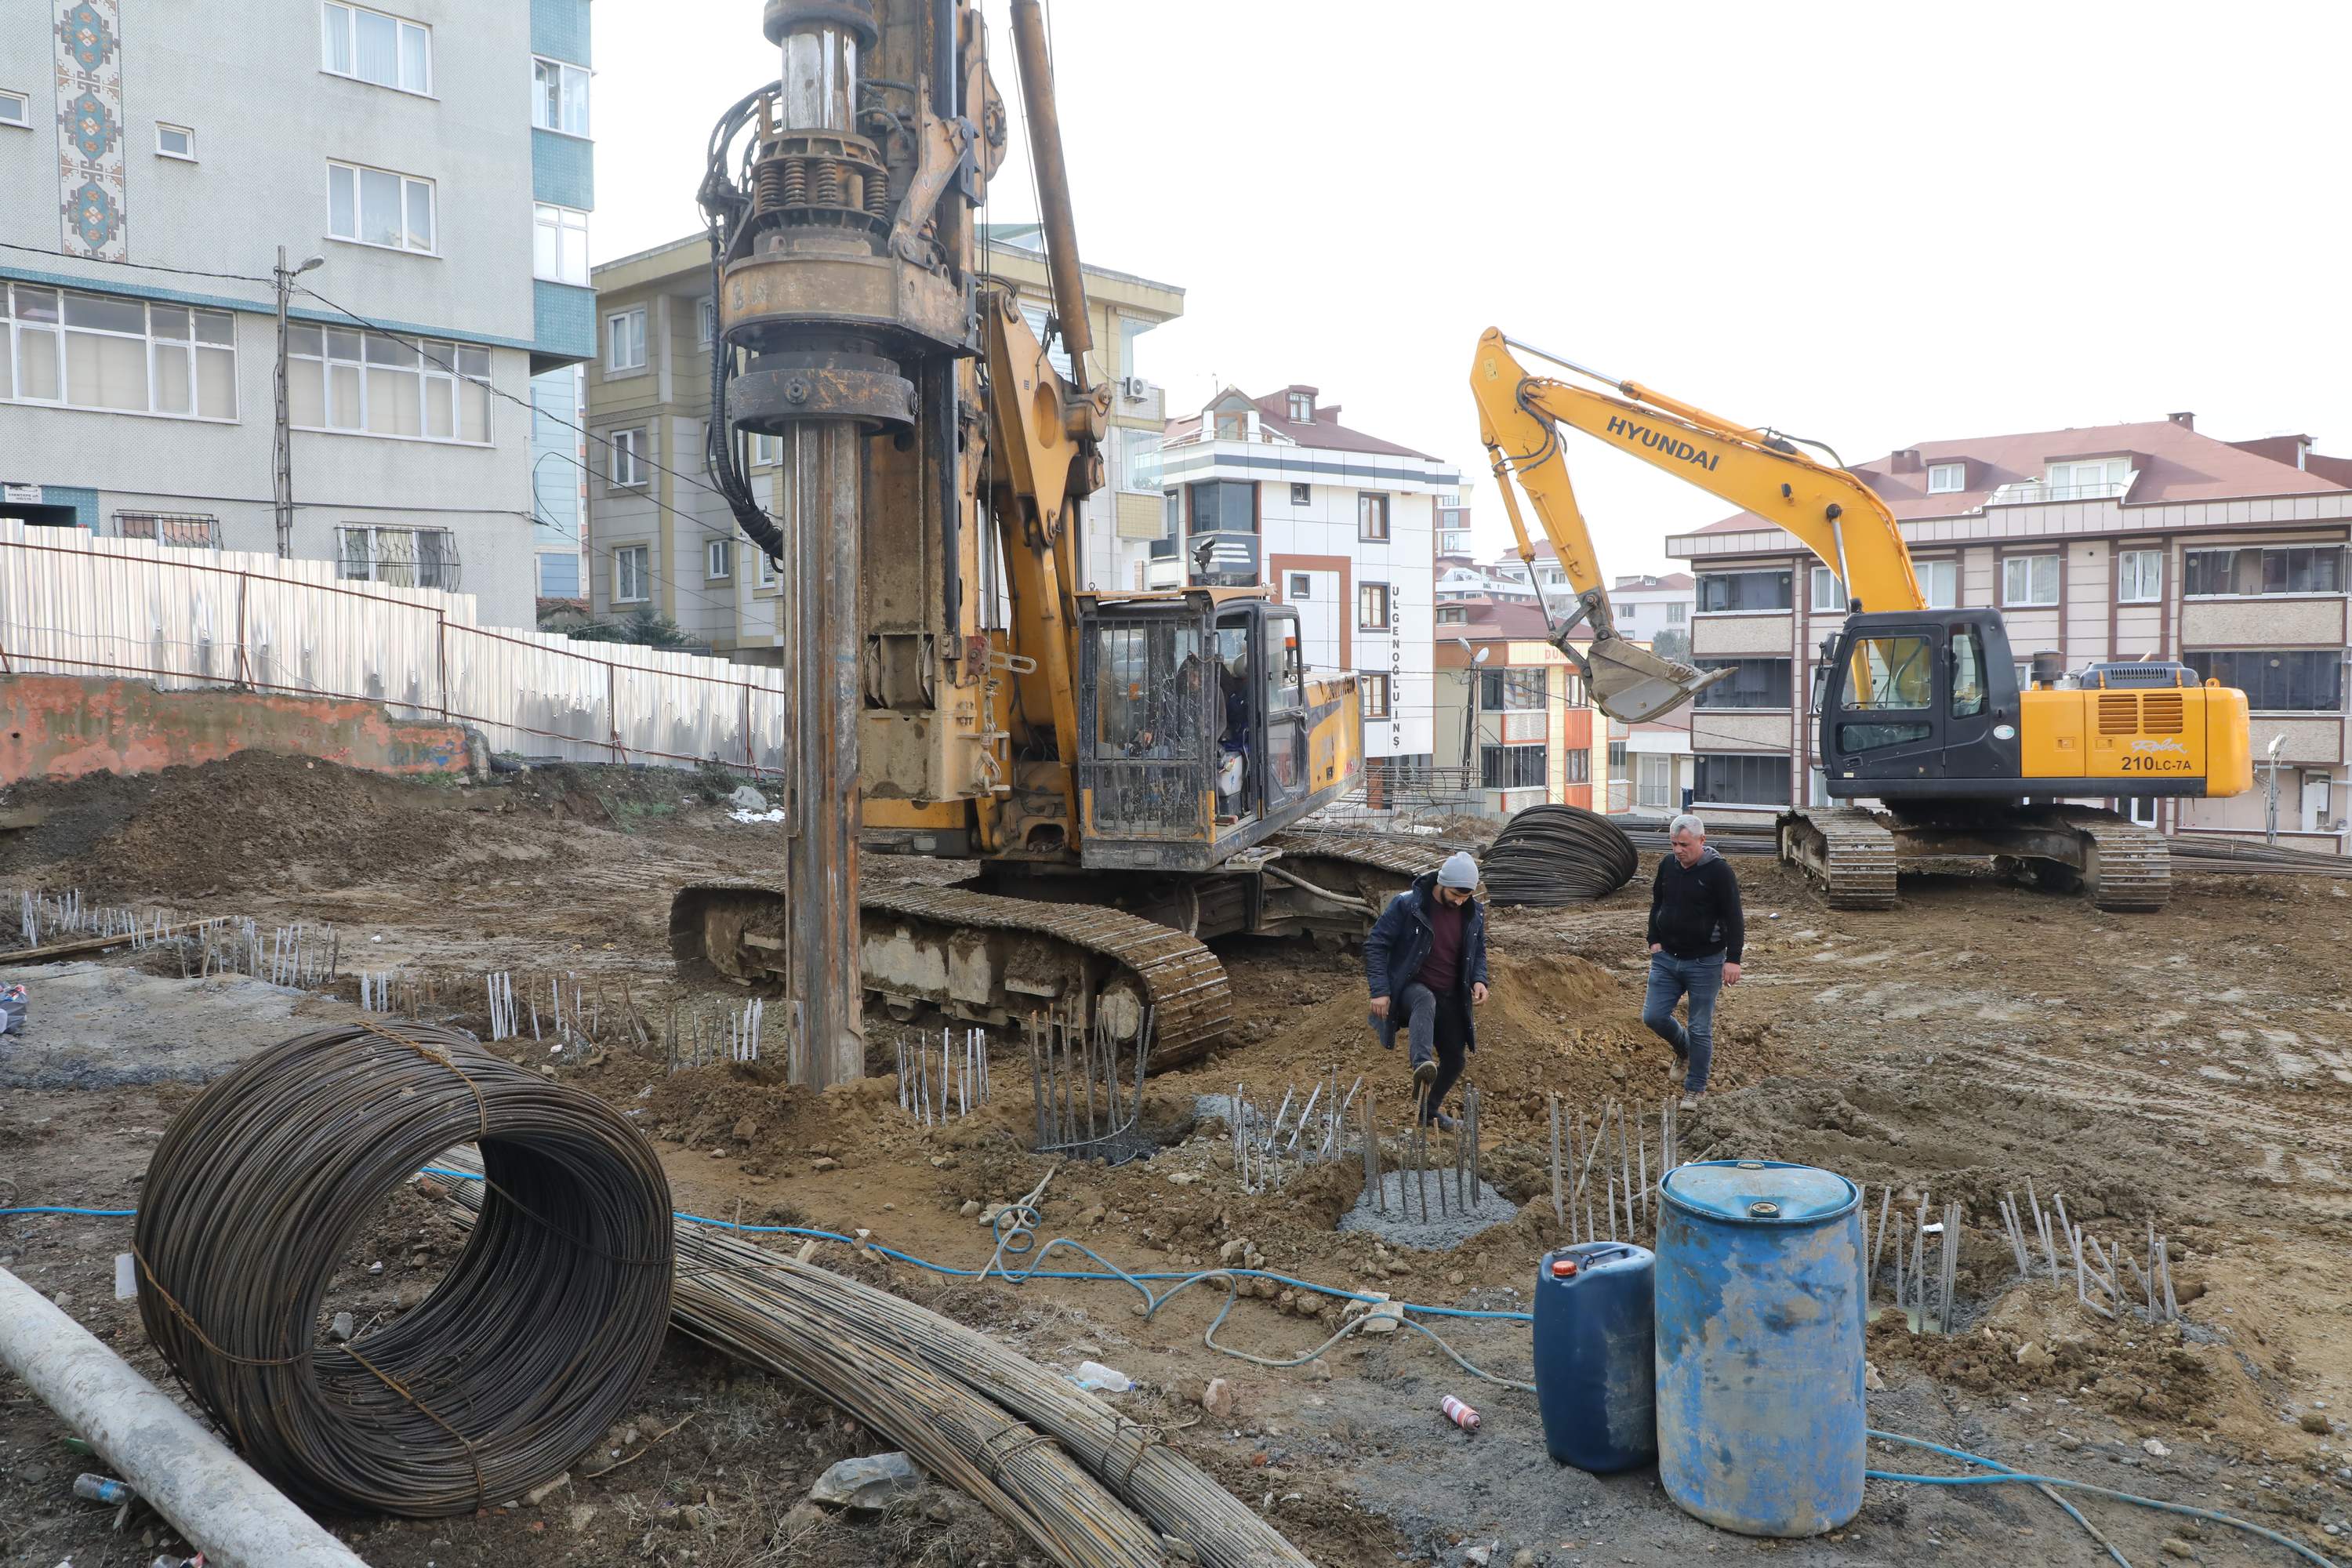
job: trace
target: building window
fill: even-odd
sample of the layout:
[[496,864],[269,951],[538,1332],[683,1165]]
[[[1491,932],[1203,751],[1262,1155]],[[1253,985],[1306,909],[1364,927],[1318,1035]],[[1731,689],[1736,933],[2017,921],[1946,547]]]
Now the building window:
[[588,216],[585,212],[539,203],[534,206],[535,228],[534,275],[539,279],[584,287],[589,284],[588,239]]
[[2007,607],[2055,605],[2059,601],[2060,556],[2053,554],[2007,557],[2002,563],[2002,605]]
[[1249,481],[1214,480],[1190,484],[1191,531],[1193,535],[1227,531],[1254,533],[1255,530],[1255,485]]
[[1694,701],[1696,708],[1784,710],[1791,708],[1791,659],[1774,658],[1701,658],[1695,662],[1701,670],[1729,668],[1733,673],[1727,678],[1701,689]]
[[1915,571],[1923,592],[1927,607],[1936,609],[1957,608],[1958,563],[1951,559],[1916,562]]
[[0,290],[0,400],[59,405],[71,407],[228,421],[237,418],[234,319],[226,313],[18,284]]
[[1694,757],[1694,803],[1757,805],[1785,805],[1790,803],[1790,762],[1784,754],[1696,753]]
[[1791,608],[1791,572],[1788,570],[1704,574],[1697,578],[1697,604],[1702,613],[1726,613],[1786,611]]
[[375,333],[298,323],[288,329],[289,423],[299,428],[451,442],[487,443],[490,438],[491,365],[488,348],[431,340],[410,341]]
[[1306,602],[1311,598],[1311,575],[1307,574],[1289,573],[1286,597],[1289,602],[1296,603]]
[[395,526],[349,525],[339,528],[339,576],[347,580],[365,580],[394,585],[454,591],[458,585],[458,562],[455,536],[449,530]]
[[1590,749],[1568,749],[1562,752],[1563,773],[1563,783],[1567,784],[1590,784]]
[[218,519],[213,515],[145,512],[117,512],[114,519],[117,537],[149,541],[167,547],[213,549],[222,548]]
[[186,161],[195,161],[195,155],[193,129],[158,121],[156,128],[158,155]]
[[2272,547],[2229,550],[2191,550],[2185,552],[2184,592],[2188,597],[2247,596],[2294,594],[2335,594],[2344,592],[2344,546],[2333,545],[2315,547]]
[[1360,672],[1359,678],[1363,719],[1369,720],[1386,720],[1391,716],[1391,677],[1389,673]]
[[1289,495],[1290,504],[1294,507],[1305,507],[1311,504],[1311,484],[1293,482],[1289,486]]
[[1832,570],[1823,565],[1811,568],[1811,609],[1817,613],[1842,614],[1845,612],[1848,600],[1844,586]]
[[1624,741],[1612,741],[1608,743],[1608,762],[1610,777],[1613,780],[1622,780],[1628,777],[1628,742]]
[[583,137],[589,137],[589,72],[576,66],[543,58],[533,58],[532,124],[536,128]]
[[615,487],[625,488],[644,486],[647,479],[647,431],[642,427],[614,430],[610,434],[610,481]]
[[1688,605],[1678,601],[1670,603],[1665,605],[1665,623],[1670,626],[1686,625],[1688,615]]
[[430,254],[436,253],[435,186],[431,181],[384,170],[330,162],[331,237],[359,244]]
[[26,94],[14,91],[0,91],[0,123],[29,128],[29,99]]
[[1312,395],[1291,393],[1287,396],[1288,416],[1293,423],[1312,423],[1315,417],[1315,408]]
[[1444,605],[1438,606],[1435,613],[1435,624],[1448,626],[1463,626],[1468,624],[1468,614],[1466,606],[1456,605]]
[[1958,462],[1930,464],[1927,469],[1927,492],[1931,495],[1960,492],[1964,487],[1965,464]]
[[1120,489],[1130,492],[1146,494],[1160,492],[1161,488],[1161,435],[1157,431],[1125,427],[1120,433],[1121,453]]
[[1538,788],[1546,784],[1547,744],[1540,743],[1512,745],[1481,745],[1480,750],[1481,788],[1491,790]]
[[1391,538],[1391,497],[1385,494],[1376,493],[1359,493],[1358,500],[1360,541],[1384,542]]
[[1539,710],[1546,704],[1545,671],[1538,669],[1488,669],[1480,671],[1480,703],[1482,710],[1492,712]]
[[1216,411],[1213,416],[1213,434],[1216,440],[1241,440],[1246,437],[1246,415],[1240,411]]
[[2122,495],[2131,472],[2129,459],[2118,458],[2052,464],[2046,479],[2047,500],[2076,500]]
[[644,368],[646,364],[646,312],[643,306],[631,310],[611,314],[607,318],[605,370],[608,374]]
[[2340,712],[2343,650],[2331,648],[2310,650],[2189,651],[2182,658],[2203,680],[2209,679],[2245,692],[2251,710],[2267,712]]
[[709,580],[727,579],[732,575],[734,542],[731,539],[713,539],[706,542],[706,578]]
[[2120,551],[2117,556],[2117,597],[2121,603],[2155,603],[2160,600],[2163,552],[2155,548]]
[[649,598],[648,581],[649,550],[645,544],[616,548],[612,554],[613,579],[612,598],[614,604],[645,602]]
[[1629,603],[1619,609],[1616,618],[1622,623],[1630,624],[1637,620],[1640,605],[1635,603]]
[[756,589],[770,590],[776,588],[778,581],[775,560],[763,550],[757,550],[754,553],[754,585]]
[[772,466],[780,460],[781,437],[774,434],[754,433],[747,437],[747,458],[749,466],[759,467]]
[[715,346],[717,332],[717,314],[715,300],[704,299],[697,301],[697,347],[700,350],[710,350]]
[[1639,757],[1635,803],[1643,807],[1671,808],[1675,803],[1673,798],[1673,759],[1669,753],[1643,753]]
[[1391,628],[1391,605],[1390,586],[1385,584],[1368,583],[1358,585],[1359,625],[1360,629],[1384,631]]
[[431,34],[425,26],[369,9],[329,0],[323,6],[324,26],[323,69],[333,74],[417,94],[431,93]]

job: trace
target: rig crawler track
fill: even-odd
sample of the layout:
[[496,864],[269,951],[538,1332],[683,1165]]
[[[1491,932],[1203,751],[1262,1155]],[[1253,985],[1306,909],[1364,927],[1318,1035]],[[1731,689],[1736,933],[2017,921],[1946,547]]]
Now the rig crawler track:
[[[1051,1005],[1079,1005],[1088,1021],[1105,1008],[1115,1037],[1131,1039],[1147,1006],[1152,1014],[1151,1070],[1183,1066],[1202,1057],[1232,1026],[1229,980],[1216,956],[1192,936],[1130,913],[1099,906],[1016,899],[957,888],[867,888],[859,899],[865,991],[894,1002],[928,1004],[958,1017],[1001,1025]],[[789,925],[788,889],[777,884],[742,879],[681,887],[672,901],[672,950],[682,969],[761,986],[782,984]]]
[[1895,900],[1898,851],[1895,834],[1872,813],[1856,808],[1833,808],[1785,815],[1780,822],[1780,858],[1807,871],[1822,887],[1831,908],[1874,910],[1893,908]]

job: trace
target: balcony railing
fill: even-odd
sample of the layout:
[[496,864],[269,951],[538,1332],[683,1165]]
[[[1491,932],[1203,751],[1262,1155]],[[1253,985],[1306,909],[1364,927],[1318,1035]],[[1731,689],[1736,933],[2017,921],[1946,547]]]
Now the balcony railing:
[[1987,499],[1985,505],[2036,504],[2122,498],[2137,477],[2135,469],[2120,479],[2084,484],[2054,485],[2038,481],[2013,481],[1998,487]]

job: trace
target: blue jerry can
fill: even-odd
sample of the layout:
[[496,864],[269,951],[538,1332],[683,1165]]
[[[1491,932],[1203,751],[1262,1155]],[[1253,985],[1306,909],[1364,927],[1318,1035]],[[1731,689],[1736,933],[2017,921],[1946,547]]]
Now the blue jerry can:
[[1802,1165],[1746,1161],[1685,1164],[1664,1178],[1655,1267],[1656,1418],[1661,1484],[1685,1511],[1727,1530],[1759,1536],[1808,1537],[1845,1523],[1861,1507],[1865,1463],[1864,1363],[1859,1191],[1842,1175]]
[[1595,1242],[1572,1246],[1547,1255],[1538,1265],[1532,1327],[1535,1382],[1548,1450],[1555,1459],[1591,1472],[1612,1472],[1646,1464],[1656,1457],[1653,1327],[1653,1253],[1630,1243]]

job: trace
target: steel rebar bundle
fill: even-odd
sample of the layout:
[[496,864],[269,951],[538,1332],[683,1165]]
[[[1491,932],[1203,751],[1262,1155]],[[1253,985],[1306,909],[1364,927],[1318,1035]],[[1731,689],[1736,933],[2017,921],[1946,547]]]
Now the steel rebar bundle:
[[[561,1473],[623,1414],[658,1355],[671,1309],[672,1226],[668,1185],[647,1142],[603,1101],[501,1061],[462,1033],[419,1023],[345,1026],[297,1036],[251,1059],[205,1089],[172,1123],[149,1165],[133,1238],[142,1324],[166,1361],[254,1466],[310,1507],[430,1518],[495,1504]],[[480,1147],[491,1191],[467,1246],[424,1303],[352,1343],[321,1343],[322,1295],[342,1253],[383,1200],[435,1154],[469,1140]]]
[[1635,874],[1638,855],[1624,830],[1604,816],[1576,806],[1540,804],[1519,812],[1507,821],[1480,862],[1487,894],[1498,904],[1551,906],[1601,898],[1625,885]]
[[[688,1226],[678,1230],[676,1320],[681,1330],[734,1357],[762,1367],[854,1415],[995,1512],[1068,1568],[1116,1568],[1196,1560],[1215,1568],[1311,1568],[1310,1562],[1268,1524],[1147,1426],[988,1336],[887,1292],[772,1251],[722,1230]],[[466,1181],[453,1195],[461,1215],[482,1204],[480,1184]],[[1183,1542],[1192,1555],[1163,1550],[1160,1534]]]

